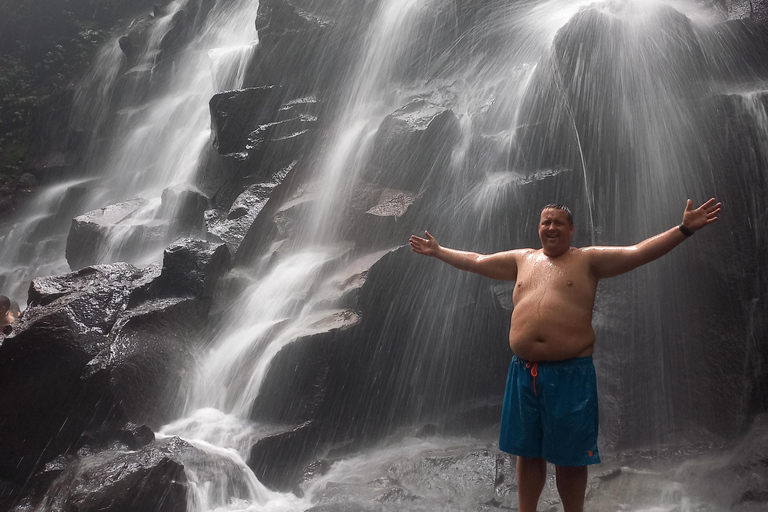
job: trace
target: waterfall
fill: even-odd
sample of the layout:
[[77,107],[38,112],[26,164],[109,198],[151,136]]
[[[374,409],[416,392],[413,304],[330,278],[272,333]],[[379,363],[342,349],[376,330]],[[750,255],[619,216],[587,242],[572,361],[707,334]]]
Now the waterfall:
[[[259,431],[267,427],[251,423],[247,416],[271,361],[284,345],[296,339],[328,328],[327,320],[337,312],[328,308],[328,300],[324,290],[334,282],[334,275],[327,270],[341,259],[349,257],[349,247],[337,239],[336,231],[340,220],[334,213],[343,195],[350,193],[359,166],[366,161],[366,130],[370,131],[395,106],[382,103],[382,97],[391,85],[392,69],[417,33],[422,17],[414,13],[423,5],[424,0],[395,0],[382,2],[371,22],[363,51],[348,90],[343,94],[348,100],[342,107],[330,131],[328,152],[317,157],[321,163],[312,179],[320,182],[317,203],[308,216],[291,252],[254,282],[231,308],[222,330],[211,343],[211,348],[203,358],[188,400],[188,417],[162,428],[162,435],[176,435],[197,443],[210,443],[232,449],[244,460]],[[213,498],[210,493],[195,502],[193,510],[211,510],[216,507],[233,510],[256,503],[265,510],[287,498],[252,492],[243,502],[226,495]],[[215,474],[216,483],[208,481],[202,487],[227,487],[232,474]],[[253,436],[239,434],[240,441],[233,443],[232,432],[254,432]],[[197,482],[201,478],[189,467],[190,481]],[[202,486],[196,483],[198,494]]]
[[[725,220],[723,232],[708,230],[660,261],[600,285],[595,305],[596,361],[603,413],[601,451],[616,458],[629,449],[700,442],[731,434],[752,416],[748,387],[760,376],[765,297],[765,200],[751,189],[766,186],[768,133],[764,92],[745,92],[719,75],[725,57],[713,32],[718,15],[692,0],[528,1],[380,0],[366,2],[353,36],[327,48],[291,47],[304,59],[286,63],[286,83],[273,84],[252,70],[264,54],[253,25],[259,5],[247,0],[218,0],[208,13],[203,0],[173,0],[156,15],[141,46],[124,55],[116,38],[105,45],[78,88],[71,124],[87,141],[80,175],[46,187],[0,240],[0,285],[19,301],[31,277],[67,272],[64,242],[71,217],[129,201],[134,208],[128,220],[111,226],[94,252],[97,262],[127,261],[141,267],[159,261],[169,242],[181,235],[206,236],[176,229],[177,207],[166,192],[178,186],[195,189],[201,169],[232,156],[213,154],[209,102],[216,93],[255,86],[281,87],[313,99],[315,84],[290,84],[319,58],[339,60],[332,89],[318,94],[324,110],[317,139],[285,169],[261,169],[242,152],[247,171],[289,175],[262,212],[279,235],[265,234],[264,250],[238,252],[230,289],[220,295],[185,390],[182,415],[158,430],[160,441],[179,436],[196,449],[182,453],[190,511],[296,511],[315,506],[328,483],[374,486],[406,458],[415,467],[462,442],[449,434],[418,439],[401,429],[466,422],[497,405],[509,356],[507,332],[513,283],[495,283],[408,253],[403,229],[428,230],[447,246],[485,253],[539,245],[535,232],[541,205],[557,201],[570,204],[576,215],[574,245],[627,245],[677,225],[686,200],[723,195],[746,209],[745,223]],[[304,496],[271,490],[254,474],[251,450],[259,442],[316,420],[286,424],[258,408],[260,398],[295,404],[274,364],[296,341],[339,332],[355,333],[341,375],[329,428],[310,441],[321,447],[347,443],[323,476],[297,486]],[[644,510],[695,510],[698,503],[679,482],[661,483],[673,470],[638,483],[642,499],[620,506]],[[166,45],[183,12],[189,37],[174,54]],[[296,1],[296,9],[323,29],[334,25],[311,9],[323,2]],[[720,148],[740,143],[760,149],[735,156]],[[480,441],[471,440],[486,465],[494,458]],[[301,23],[290,18],[290,29],[269,27],[278,34],[301,32]],[[363,281],[351,300],[344,287],[354,278]],[[403,208],[396,216],[373,215],[393,204]],[[453,489],[450,499],[475,499]],[[296,374],[310,367],[291,360]],[[418,481],[426,495],[432,483]]]
[[[67,268],[64,252],[67,232],[71,218],[84,212],[134,198],[143,198],[142,205],[129,222],[124,223],[108,234],[98,249],[95,263],[122,261],[145,265],[160,258],[173,233],[170,226],[177,213],[173,204],[161,209],[161,193],[174,185],[191,184],[203,156],[210,144],[210,121],[208,101],[215,92],[241,87],[258,40],[253,24],[259,3],[246,1],[218,2],[204,20],[194,19],[191,13],[199,13],[205,3],[198,0],[173,0],[156,18],[132,69],[125,70],[126,60],[115,39],[108,41],[97,56],[90,70],[78,85],[71,117],[73,131],[85,133],[84,161],[79,165],[83,178],[74,182],[56,184],[45,190],[20,215],[20,219],[0,241],[0,277],[6,294],[22,302],[31,277],[65,272]],[[174,58],[172,73],[162,72],[161,43],[170,30],[174,15],[186,11],[186,23],[195,26],[195,35]],[[55,227],[49,231],[36,228],[42,220]]]

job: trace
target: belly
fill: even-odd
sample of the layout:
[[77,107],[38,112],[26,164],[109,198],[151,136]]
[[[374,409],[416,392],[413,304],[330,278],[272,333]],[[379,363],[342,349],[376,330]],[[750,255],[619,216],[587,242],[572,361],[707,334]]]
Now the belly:
[[585,310],[566,305],[556,305],[548,307],[539,303],[535,308],[528,308],[523,304],[516,306],[512,315],[509,339],[510,347],[517,356],[532,361],[561,360],[592,355],[595,336],[591,323],[591,310]]

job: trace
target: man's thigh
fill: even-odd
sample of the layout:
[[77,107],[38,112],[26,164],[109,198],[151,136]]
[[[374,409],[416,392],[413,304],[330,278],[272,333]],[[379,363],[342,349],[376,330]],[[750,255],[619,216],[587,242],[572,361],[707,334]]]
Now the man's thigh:
[[525,367],[525,362],[515,356],[510,365],[505,392],[502,414],[499,448],[505,452],[524,457],[542,457],[542,430],[540,403],[533,389],[531,376]]
[[542,456],[548,461],[560,466],[581,466],[599,463],[600,459],[597,444],[599,417],[596,377],[591,357],[573,359],[552,364],[539,365],[538,391],[542,401],[542,426],[543,430],[542,449]]

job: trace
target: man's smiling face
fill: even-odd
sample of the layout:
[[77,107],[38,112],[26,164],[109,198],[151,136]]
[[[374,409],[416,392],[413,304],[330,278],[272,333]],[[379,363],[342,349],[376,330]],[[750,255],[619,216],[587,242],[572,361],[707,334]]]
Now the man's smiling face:
[[566,211],[554,208],[545,208],[541,213],[539,228],[539,235],[542,245],[543,252],[548,256],[555,257],[562,255],[570,248],[570,240],[573,234],[574,226],[569,223]]

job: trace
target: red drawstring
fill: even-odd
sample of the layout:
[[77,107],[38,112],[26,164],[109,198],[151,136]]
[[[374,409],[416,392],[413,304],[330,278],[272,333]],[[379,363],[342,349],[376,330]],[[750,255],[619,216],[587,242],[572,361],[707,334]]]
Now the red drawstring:
[[534,362],[532,365],[531,362],[527,362],[526,365],[526,369],[530,369],[533,380],[533,386],[534,394],[537,395],[536,382],[536,378],[538,374],[537,369],[537,362]]

